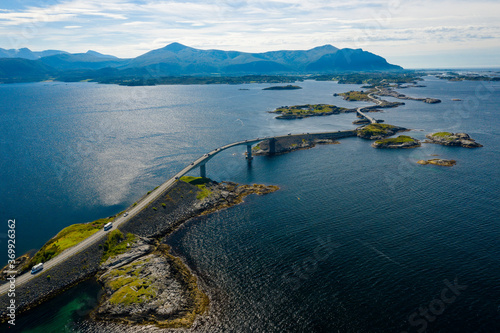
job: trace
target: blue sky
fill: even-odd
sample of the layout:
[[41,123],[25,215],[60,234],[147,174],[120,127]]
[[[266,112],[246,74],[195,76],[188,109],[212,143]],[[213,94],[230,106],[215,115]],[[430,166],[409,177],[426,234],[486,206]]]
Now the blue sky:
[[337,47],[361,48],[385,57],[388,61],[409,68],[463,67],[500,66],[500,0],[463,1],[459,0],[352,0],[348,1],[316,0],[212,0],[206,1],[186,0],[0,0],[0,47],[8,49],[26,47],[36,51],[51,49],[58,49],[76,53],[91,50],[126,58],[133,57],[176,41],[195,48],[233,50],[255,52],[288,49],[306,49],[330,43]]

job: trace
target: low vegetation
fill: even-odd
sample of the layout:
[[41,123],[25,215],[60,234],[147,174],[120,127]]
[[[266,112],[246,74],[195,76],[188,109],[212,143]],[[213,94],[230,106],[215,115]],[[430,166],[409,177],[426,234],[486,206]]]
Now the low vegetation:
[[389,138],[375,141],[376,144],[395,144],[407,142],[414,142],[415,140],[409,136],[401,135],[395,138]]
[[366,136],[377,136],[381,135],[383,136],[388,134],[390,130],[391,130],[397,127],[396,126],[387,124],[376,123],[374,124],[369,124],[357,130],[359,131],[361,135]]
[[201,190],[197,195],[197,199],[201,200],[207,197],[213,193],[205,186],[213,180],[209,179],[210,178],[200,177],[188,176],[184,176],[179,179],[185,182],[196,186]]
[[108,237],[102,247],[104,251],[103,256],[100,262],[104,262],[110,257],[112,257],[122,253],[126,252],[131,243],[135,242],[136,236],[130,233],[128,233],[125,237],[122,232],[116,229],[108,233]]
[[39,263],[47,261],[61,253],[63,251],[79,243],[92,235],[101,229],[105,224],[114,220],[113,216],[108,218],[101,219],[88,223],[76,224],[68,226],[62,230],[54,237],[45,244],[33,257],[30,262],[29,267],[31,267]]
[[271,113],[278,113],[284,116],[303,116],[320,114],[337,113],[345,112],[348,109],[340,107],[334,105],[322,104],[305,104],[307,105],[284,106],[276,109]]
[[350,101],[372,101],[368,95],[368,93],[363,91],[351,91],[343,93],[335,94],[333,95],[335,96],[342,96],[345,100]]
[[439,132],[431,134],[434,136],[445,138],[449,140],[451,140],[451,138],[450,138],[453,134],[454,133],[446,132]]
[[110,303],[115,304],[123,304],[125,305],[136,304],[150,301],[157,296],[158,290],[152,285],[152,281],[145,278],[141,278],[139,277],[148,260],[146,259],[137,261],[131,265],[128,265],[124,267],[112,270],[111,274],[114,278],[109,284],[109,286],[114,292],[109,300]]

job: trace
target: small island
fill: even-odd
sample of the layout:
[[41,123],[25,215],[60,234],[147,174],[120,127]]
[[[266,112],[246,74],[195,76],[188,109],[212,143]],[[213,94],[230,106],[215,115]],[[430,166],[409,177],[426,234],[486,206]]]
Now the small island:
[[375,148],[389,148],[393,149],[406,148],[413,148],[420,147],[421,145],[419,141],[409,136],[401,135],[396,138],[389,138],[375,141],[371,146]]
[[436,159],[424,160],[420,160],[416,162],[419,164],[424,165],[433,164],[431,165],[445,166],[450,167],[456,164],[456,161],[454,160],[450,160],[442,159],[434,158]]
[[369,97],[367,92],[361,91],[348,91],[350,92],[338,93],[334,93],[333,96],[338,97],[336,96],[341,96],[345,99],[343,100],[352,101],[367,101],[371,102],[372,98]]
[[430,140],[426,143],[433,143],[448,146],[459,146],[467,148],[473,148],[482,147],[482,145],[478,143],[467,134],[465,133],[438,132],[425,135]]
[[295,85],[288,85],[284,86],[273,86],[261,89],[264,90],[291,90],[302,89],[302,87]]
[[270,113],[276,113],[280,115],[275,118],[278,119],[297,119],[309,117],[314,116],[324,116],[333,114],[337,114],[349,112],[354,112],[355,110],[336,106],[327,104],[305,104],[307,105],[284,106],[280,107],[273,111],[270,111]]
[[399,132],[408,130],[406,128],[400,127],[393,125],[377,123],[373,123],[365,126],[359,127],[357,130],[357,136],[363,138],[373,140],[379,140],[385,138],[383,137],[391,136]]

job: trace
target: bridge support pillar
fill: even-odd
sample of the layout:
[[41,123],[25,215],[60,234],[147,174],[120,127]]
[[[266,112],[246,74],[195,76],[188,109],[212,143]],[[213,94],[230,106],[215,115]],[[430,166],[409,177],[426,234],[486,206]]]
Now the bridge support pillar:
[[252,153],[252,145],[247,145],[247,154],[246,158],[249,163],[251,162],[253,158]]
[[272,155],[276,153],[276,140],[275,138],[271,138],[270,140],[269,138],[269,154]]
[[201,166],[200,164],[200,177],[206,178],[206,164],[202,164]]

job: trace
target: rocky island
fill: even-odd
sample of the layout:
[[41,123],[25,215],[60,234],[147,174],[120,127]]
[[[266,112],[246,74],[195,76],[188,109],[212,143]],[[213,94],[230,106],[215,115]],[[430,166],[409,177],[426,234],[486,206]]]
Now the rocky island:
[[391,102],[384,100],[379,99],[374,97],[373,94],[377,89],[371,89],[367,92],[363,91],[351,91],[343,93],[334,93],[333,96],[342,96],[344,100],[349,101],[360,101],[373,102],[377,104],[373,106],[362,107],[363,111],[366,111],[378,108],[378,107],[383,108],[392,108],[397,107],[405,104],[401,102]]
[[319,144],[339,144],[338,139],[349,137],[356,137],[356,131],[352,130],[348,130],[346,131],[341,131],[329,133],[315,133],[311,134],[307,133],[296,135],[290,135],[277,137],[270,140],[265,140],[253,147],[253,155],[269,156],[283,154],[299,150],[312,148]]
[[426,143],[433,143],[448,146],[459,146],[467,148],[473,148],[482,147],[482,145],[478,143],[467,134],[465,133],[438,132],[434,133],[430,133],[425,136],[430,140]]
[[442,159],[434,158],[436,159],[424,160],[420,160],[416,162],[419,164],[424,165],[433,164],[431,165],[445,166],[450,167],[456,164],[456,161],[454,160],[450,160]]
[[302,89],[302,87],[295,85],[288,85],[284,86],[273,86],[261,89],[264,90],[291,90]]
[[273,111],[268,112],[271,113],[276,113],[280,115],[275,118],[278,119],[297,119],[315,116],[324,116],[333,114],[337,114],[349,112],[354,112],[355,110],[336,106],[327,104],[305,104],[307,105],[284,106],[280,107]]
[[363,138],[373,140],[379,140],[385,138],[383,137],[391,136],[399,132],[408,130],[406,128],[393,125],[377,123],[373,123],[375,124],[371,124],[364,126],[360,127],[356,130],[357,132],[357,136]]
[[375,148],[393,148],[391,149],[400,148],[413,148],[420,147],[421,145],[419,141],[409,136],[401,135],[396,138],[389,138],[375,141],[371,146]]

